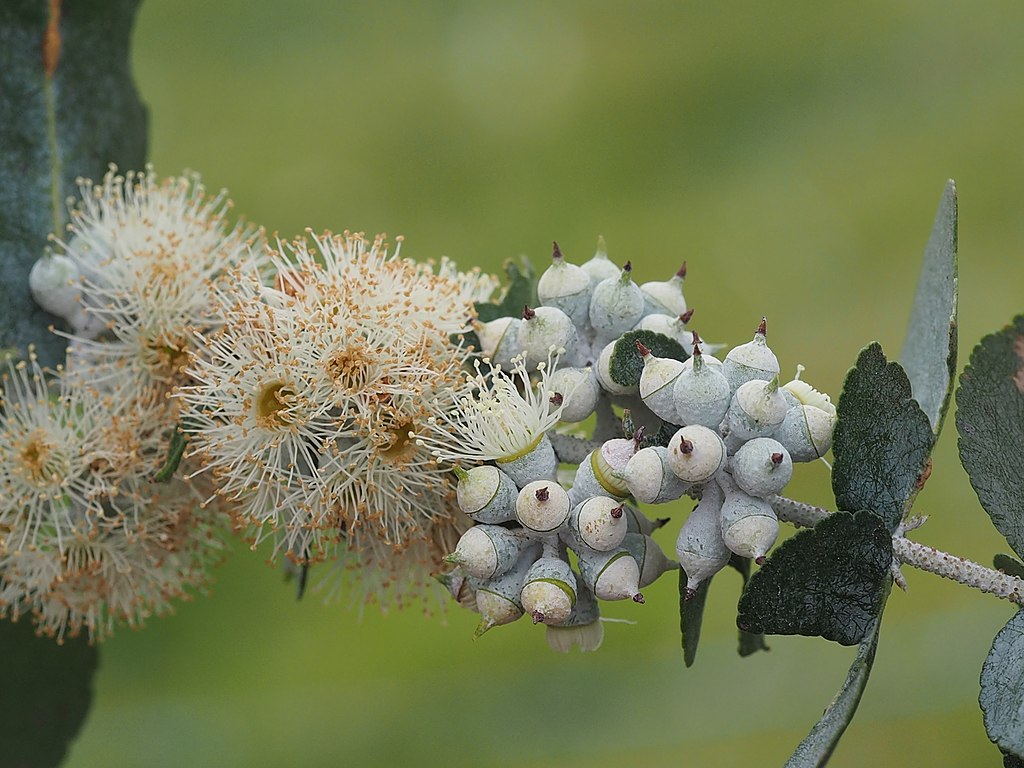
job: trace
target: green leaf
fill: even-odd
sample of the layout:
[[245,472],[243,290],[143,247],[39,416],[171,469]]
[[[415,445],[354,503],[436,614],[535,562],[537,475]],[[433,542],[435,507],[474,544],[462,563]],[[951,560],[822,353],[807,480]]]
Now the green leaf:
[[709,587],[712,579],[707,579],[700,584],[691,600],[685,600],[687,577],[684,571],[680,568],[679,575],[679,587],[680,625],[685,666],[690,667],[694,662],[700,637],[704,609]]
[[91,702],[91,681],[98,663],[98,650],[81,638],[70,639],[60,646],[52,640],[37,637],[27,621],[15,622],[0,620],[0,650],[5,666],[3,683],[0,687],[0,741],[3,764],[25,768],[40,768],[61,764],[70,743],[81,727]]
[[625,332],[615,343],[609,365],[609,376],[615,382],[623,386],[630,387],[638,386],[644,365],[642,356],[635,345],[639,340],[655,357],[676,359],[683,362],[689,357],[684,348],[676,341],[662,334],[645,330]]
[[899,363],[887,361],[877,341],[862,350],[855,366],[847,375],[838,404],[838,418],[833,438],[834,461],[832,483],[838,508],[847,511],[870,509],[884,520],[890,531],[894,531],[908,510],[925,477],[928,460],[935,438],[929,419],[912,398],[909,380]]
[[955,183],[950,179],[944,190],[925,251],[923,263],[900,361],[909,377],[914,397],[928,417],[935,435],[939,434],[950,400],[957,363],[957,200]]
[[1024,409],[1024,314],[1015,318],[1012,324],[997,333],[986,336],[972,352],[969,363],[961,375],[957,396],[956,426],[959,433],[959,449],[961,461],[985,511],[1019,557],[1024,557]]
[[802,530],[782,544],[748,583],[740,599],[737,623],[741,629],[756,633],[820,636],[844,645],[860,643],[870,630],[879,610],[888,581],[892,559],[891,536],[880,518],[867,510],[854,513],[834,513],[812,529]]
[[798,746],[784,768],[817,768],[827,763],[839,740],[852,720],[864,691],[874,660],[878,643],[882,611],[889,591],[885,591],[875,617],[858,649],[843,685],[828,706],[821,718]]
[[993,559],[994,567],[1006,574],[1019,578],[1024,579],[1024,564],[1009,555],[1003,554],[996,554]]
[[[759,651],[766,651],[770,650],[765,640],[764,634],[749,632],[743,629],[739,629],[739,639],[738,652],[741,657],[745,657]],[[730,565],[740,573],[742,578],[742,587],[744,591],[751,576],[751,559],[734,554],[730,560]]]
[[509,280],[509,286],[501,302],[478,302],[475,306],[479,322],[489,322],[502,317],[521,317],[525,306],[535,307],[537,303],[536,285],[537,279],[532,266],[528,259],[523,257],[518,261],[510,259],[505,262],[504,268]]
[[983,666],[980,679],[981,687],[979,699],[988,736],[1003,751],[1019,758],[1024,756],[1024,611],[1018,611],[995,637],[989,654]]
[[[0,148],[0,264],[4,265],[0,287],[0,347],[35,345],[42,363],[49,366],[62,360],[65,341],[47,332],[47,327],[59,321],[36,306],[28,290],[28,275],[35,261],[45,252],[48,234],[63,231],[65,198],[76,191],[75,177],[101,178],[111,161],[134,169],[143,167],[146,147],[146,113],[137,95],[129,70],[129,38],[138,0],[67,0],[53,4],[61,10],[52,27],[48,3],[41,0],[10,0],[0,4]],[[54,45],[44,46],[44,38],[59,45],[59,55]]]

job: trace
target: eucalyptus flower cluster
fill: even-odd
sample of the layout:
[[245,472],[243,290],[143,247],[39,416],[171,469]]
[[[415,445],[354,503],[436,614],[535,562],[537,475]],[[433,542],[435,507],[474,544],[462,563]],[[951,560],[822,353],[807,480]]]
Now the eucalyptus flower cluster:
[[[431,421],[419,440],[442,462],[455,466],[459,508],[475,522],[446,559],[456,567],[441,579],[458,601],[482,614],[478,634],[526,615],[547,626],[549,642],[557,649],[598,647],[603,636],[597,599],[645,602],[640,590],[666,572],[682,566],[687,576],[686,597],[736,555],[761,562],[778,537],[778,521],[769,501],[791,478],[793,463],[821,458],[829,450],[836,411],[829,399],[798,378],[780,387],[778,359],[767,345],[764,320],[750,342],[734,348],[720,362],[689,325],[693,316],[682,293],[686,264],[666,282],[634,283],[629,262],[621,270],[609,261],[602,241],[593,259],[579,266],[568,263],[555,244],[552,263],[537,283],[538,307],[525,307],[521,317],[505,317],[477,325],[484,360],[465,381],[456,408]],[[675,560],[668,559],[649,534],[668,520],[650,520],[635,505],[673,502],[685,495],[700,500],[678,534]],[[592,439],[567,434],[565,424],[593,423]],[[558,470],[565,463],[578,465],[569,477]]]

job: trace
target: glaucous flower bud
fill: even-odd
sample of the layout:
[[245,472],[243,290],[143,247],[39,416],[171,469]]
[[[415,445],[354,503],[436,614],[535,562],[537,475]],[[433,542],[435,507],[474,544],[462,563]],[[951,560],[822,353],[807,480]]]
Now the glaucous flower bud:
[[533,446],[519,454],[495,460],[500,468],[521,488],[527,483],[536,479],[550,479],[554,481],[557,475],[558,461],[548,435],[542,434]]
[[603,236],[599,236],[595,253],[591,259],[580,266],[588,274],[592,287],[596,285],[607,278],[619,276],[620,269],[608,258],[606,243]]
[[611,378],[611,362],[616,342],[612,341],[604,346],[598,358],[595,370],[595,374],[602,388],[610,394],[619,396],[634,395],[638,393],[638,386],[628,386],[620,384]]
[[767,381],[777,377],[780,371],[778,359],[768,346],[766,340],[766,319],[763,318],[751,342],[735,347],[729,351],[723,363],[723,373],[734,391],[745,382],[756,379]]
[[781,425],[786,413],[788,406],[778,387],[777,379],[769,381],[755,379],[743,383],[735,392],[726,417],[726,445],[733,451],[743,443],[756,437],[769,436]]
[[581,422],[593,414],[596,408],[601,389],[593,368],[588,366],[584,368],[574,368],[570,367],[560,368],[551,374],[549,389],[554,393],[552,397],[558,396],[561,402],[552,402],[552,407],[562,406],[561,421],[572,423]]
[[606,475],[597,459],[600,453],[598,449],[587,454],[578,466],[572,486],[569,492],[570,500],[574,506],[593,496],[604,495],[619,501],[624,500],[628,494],[628,489],[621,486],[615,478]]
[[48,312],[69,321],[81,310],[81,291],[78,268],[73,260],[62,254],[54,253],[42,257],[32,266],[29,277],[29,288],[36,303]]
[[618,277],[603,280],[594,289],[589,308],[589,318],[596,335],[597,343],[602,344],[617,338],[634,327],[644,313],[644,294],[631,278],[631,265],[628,261]]
[[683,293],[683,285],[687,270],[687,264],[685,260],[679,270],[667,281],[657,281],[644,283],[640,287],[645,296],[645,311],[649,314],[657,313],[673,316],[680,316],[688,310]]
[[713,576],[729,563],[732,553],[722,538],[720,515],[725,495],[717,482],[709,482],[704,487],[701,499],[680,530],[676,543],[676,554],[679,562],[687,576],[687,584],[684,599],[688,600],[692,598],[700,584]]
[[481,620],[474,633],[474,637],[479,637],[493,627],[510,623],[520,618],[523,614],[520,596],[527,572],[540,553],[540,544],[534,544],[525,551],[513,567],[508,572],[480,583],[476,591],[476,601],[477,609],[481,616]]
[[469,528],[461,537],[454,552],[444,558],[445,562],[457,565],[470,576],[484,580],[493,578],[509,571],[516,564],[523,553],[533,543],[503,526],[495,525],[481,524]]
[[545,480],[539,480],[526,484],[521,490],[516,501],[516,518],[524,528],[540,533],[546,533],[558,530],[566,521],[570,512],[570,504],[568,495],[558,483]]
[[666,556],[657,543],[650,536],[637,533],[627,533],[622,542],[622,547],[629,552],[637,563],[640,571],[639,585],[641,589],[651,584],[666,572],[678,569],[679,564]]
[[642,357],[644,366],[640,376],[639,389],[640,396],[645,405],[661,419],[671,424],[681,424],[674,404],[673,387],[683,368],[683,362],[670,358],[658,358],[641,341],[637,340],[636,347]]
[[483,523],[501,523],[515,518],[515,501],[519,491],[512,479],[498,468],[490,465],[483,465],[474,467],[467,471],[456,465],[453,470],[458,478],[456,497],[460,509],[473,520]]
[[781,425],[774,433],[774,437],[787,448],[793,461],[802,462],[812,461],[825,455],[831,447],[833,432],[836,420],[835,415],[811,405],[797,404],[788,409]]
[[690,366],[684,366],[673,385],[673,406],[682,425],[701,425],[716,430],[727,413],[732,397],[732,392],[728,382],[719,367],[708,364],[700,348],[699,338],[694,331],[691,346],[693,353]]
[[750,558],[761,564],[777,538],[779,530],[778,520],[771,506],[766,500],[749,495],[736,486],[727,473],[723,473],[720,478],[725,494],[720,516],[722,538],[728,548],[737,555]]
[[793,468],[789,452],[779,441],[771,438],[755,438],[741,445],[731,459],[730,468],[733,479],[738,487],[749,495],[764,498],[779,493],[791,479]]
[[531,567],[526,576],[520,596],[520,601],[525,613],[531,616],[535,624],[560,625],[566,623],[577,600],[577,582],[574,574],[567,562],[557,557],[541,557]]
[[700,425],[690,425],[682,428],[671,438],[668,447],[668,464],[673,473],[683,481],[694,484],[704,483],[711,479],[725,464],[727,456],[726,449],[721,437],[711,429]]
[[693,315],[693,309],[689,309],[677,316],[658,313],[646,314],[637,324],[633,330],[645,330],[663,335],[679,343],[688,354],[692,354],[692,332],[686,328]]
[[624,549],[620,549],[607,552],[598,552],[581,548],[577,553],[581,577],[599,599],[606,600],[620,600],[629,598],[638,603],[644,603],[643,595],[639,592],[640,571],[638,564],[632,555]]
[[629,492],[640,503],[659,504],[678,499],[687,492],[691,485],[678,478],[670,469],[668,463],[668,449],[661,446],[650,446],[641,449],[630,458],[626,465],[623,474]]
[[628,530],[628,519],[625,514],[623,504],[607,496],[593,496],[574,507],[569,517],[567,527],[567,543],[574,548],[580,543],[596,551],[607,551],[618,548]]
[[568,316],[577,328],[585,327],[589,319],[589,307],[592,290],[589,274],[580,267],[567,262],[564,258],[557,243],[553,243],[552,263],[541,276],[537,285],[538,298],[543,305],[558,308]]
[[547,361],[552,347],[569,351],[575,349],[577,342],[577,333],[572,321],[563,311],[555,307],[542,306],[532,309],[527,306],[524,310],[522,322],[517,326],[516,345],[524,356],[527,368],[533,370],[539,364]]
[[490,360],[492,364],[507,368],[512,365],[512,359],[521,353],[517,345],[518,326],[523,322],[521,318],[504,317],[485,323],[479,324],[477,328],[477,335],[480,342],[482,356]]

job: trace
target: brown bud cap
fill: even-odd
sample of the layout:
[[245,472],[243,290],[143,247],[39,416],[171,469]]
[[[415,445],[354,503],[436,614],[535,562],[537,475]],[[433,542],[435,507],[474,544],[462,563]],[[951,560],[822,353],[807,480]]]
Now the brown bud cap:
[[680,443],[680,451],[684,454],[689,454],[693,452],[694,446],[691,440],[683,438]]
[[523,319],[528,321],[535,317],[535,311],[528,306],[524,304]]
[[632,598],[633,601],[639,604],[644,604],[645,600],[644,596],[640,593],[636,593]]
[[766,317],[762,317],[761,321],[756,332],[757,334],[762,336],[766,336]]
[[782,464],[783,460],[783,454],[780,452],[776,452],[771,455],[770,459],[772,464],[777,467]]
[[556,241],[553,241],[553,245],[552,260],[556,262],[560,262],[564,258]]
[[549,491],[547,487],[542,487],[535,492],[535,496],[537,500],[541,502],[545,502],[549,499],[550,495]]
[[611,509],[609,513],[613,519],[620,519],[623,514],[623,506],[619,505]]
[[642,357],[646,357],[651,354],[651,350],[647,347],[638,339],[635,342],[636,349]]

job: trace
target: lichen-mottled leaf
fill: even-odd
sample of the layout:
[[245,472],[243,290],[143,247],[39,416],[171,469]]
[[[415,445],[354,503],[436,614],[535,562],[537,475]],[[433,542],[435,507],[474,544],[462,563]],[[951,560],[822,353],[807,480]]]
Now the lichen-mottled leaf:
[[1015,318],[1012,324],[997,333],[986,336],[972,352],[969,363],[961,375],[957,396],[956,424],[959,435],[960,458],[982,505],[996,527],[1019,557],[1024,557],[1024,429],[1024,314]]
[[91,681],[98,663],[98,650],[81,638],[70,639],[60,646],[52,640],[37,637],[28,621],[14,622],[3,619],[0,623],[0,651],[5,667],[0,693],[0,764],[22,768],[40,768],[59,765],[66,753],[68,746],[83,723],[92,698]]
[[[770,650],[767,644],[763,633],[750,632],[739,628],[739,635],[738,652],[741,657],[745,657],[759,651],[766,651]],[[742,589],[745,590],[751,575],[751,559],[733,554],[730,560],[730,565],[739,572],[742,578]]]
[[993,563],[995,568],[1008,575],[1024,579],[1024,564],[1009,555],[1003,554],[996,554],[993,559]]
[[[124,167],[141,168],[146,158],[146,115],[129,72],[129,38],[138,0],[65,0],[51,5],[43,0],[8,0],[0,4],[0,240],[0,347],[36,345],[41,362],[49,366],[61,360],[66,342],[48,333],[47,326],[59,321],[36,306],[28,289],[28,272],[46,248],[48,234],[63,231],[66,197],[76,192],[75,177],[101,178],[112,161]],[[59,17],[51,20],[50,7],[59,8]]]
[[1004,768],[1024,768],[1024,760],[1014,755],[1003,753],[1003,764]]
[[537,279],[533,267],[525,256],[518,260],[508,259],[504,266],[509,283],[501,302],[477,302],[475,308],[480,322],[489,322],[502,317],[521,317],[525,306],[535,307],[537,303],[536,285]]
[[887,361],[877,341],[862,350],[855,366],[847,375],[838,404],[838,418],[833,439],[834,460],[832,483],[838,508],[846,511],[872,509],[893,532],[908,510],[925,476],[925,470],[935,438],[928,418],[912,397],[909,380],[899,363]]
[[1024,757],[1024,611],[1018,611],[995,637],[990,651],[983,666],[980,679],[981,687],[979,702],[984,715],[984,723],[989,737],[1003,752],[1019,757]]
[[855,513],[836,513],[823,520],[813,529],[802,530],[782,544],[748,583],[740,599],[737,623],[740,629],[756,633],[820,636],[847,646],[860,643],[869,631],[878,613],[888,581],[892,556],[891,537],[882,520],[872,512],[860,511]]
[[638,386],[644,365],[642,357],[636,347],[636,342],[639,341],[650,350],[653,355],[660,358],[671,358],[684,362],[689,356],[683,347],[676,341],[662,334],[645,330],[625,332],[615,343],[609,365],[609,377],[621,386],[632,387]]
[[679,585],[680,625],[685,666],[690,667],[694,662],[700,637],[704,609],[711,578],[705,580],[698,587],[694,595],[689,600],[685,600],[687,580],[687,576],[681,568],[679,574]]
[[828,706],[821,718],[798,746],[784,768],[819,768],[827,763],[839,740],[852,720],[867,683],[873,663],[878,643],[882,612],[888,593],[886,589],[873,622],[869,627],[868,632],[860,644],[843,685]]
[[943,193],[926,248],[909,324],[900,359],[910,381],[914,397],[929,419],[935,434],[939,433],[950,401],[957,362],[957,196],[954,182],[949,179]]

